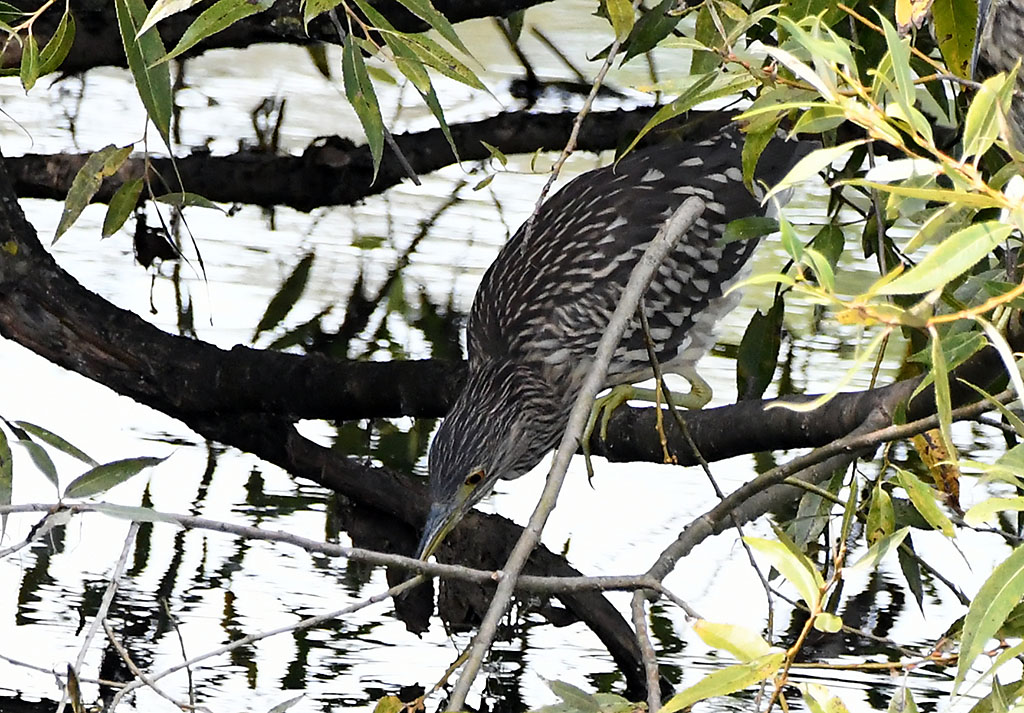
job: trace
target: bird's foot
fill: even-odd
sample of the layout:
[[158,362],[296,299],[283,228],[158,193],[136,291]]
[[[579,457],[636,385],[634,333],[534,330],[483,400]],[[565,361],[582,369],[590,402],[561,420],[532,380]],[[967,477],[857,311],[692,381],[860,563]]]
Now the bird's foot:
[[[592,482],[594,473],[591,461],[590,440],[600,417],[600,436],[602,441],[606,440],[608,424],[614,410],[629,400],[645,400],[660,406],[665,400],[664,395],[656,389],[640,388],[627,384],[613,387],[609,393],[595,400],[583,437],[582,447],[588,476],[588,482]],[[693,368],[678,372],[690,383],[690,392],[683,394],[672,394],[673,404],[691,410],[701,409],[711,401],[713,394],[712,387]],[[668,442],[663,431],[661,436],[663,444]]]
[[582,446],[588,477],[588,482],[592,482],[594,473],[591,461],[590,440],[600,417],[600,437],[603,442],[607,437],[607,427],[614,410],[629,400],[635,398],[645,398],[635,396],[638,390],[633,385],[624,384],[613,387],[607,395],[595,399],[584,433]]

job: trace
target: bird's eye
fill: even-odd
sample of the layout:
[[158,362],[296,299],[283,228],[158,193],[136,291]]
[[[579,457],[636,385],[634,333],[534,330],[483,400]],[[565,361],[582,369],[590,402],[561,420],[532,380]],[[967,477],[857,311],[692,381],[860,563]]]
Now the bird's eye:
[[484,474],[482,470],[476,470],[469,474],[469,475],[464,481],[467,486],[475,486],[479,484],[484,478]]

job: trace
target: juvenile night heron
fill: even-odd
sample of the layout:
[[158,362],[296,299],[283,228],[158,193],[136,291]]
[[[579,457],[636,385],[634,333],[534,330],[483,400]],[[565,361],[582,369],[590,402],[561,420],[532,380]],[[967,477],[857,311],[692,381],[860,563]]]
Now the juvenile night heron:
[[[739,298],[722,294],[737,277],[755,247],[756,240],[721,243],[725,226],[732,220],[764,212],[743,184],[740,170],[742,137],[733,126],[707,140],[633,152],[617,164],[590,171],[573,180],[540,207],[531,232],[522,227],[506,244],[484,276],[474,298],[467,327],[469,370],[462,392],[436,434],[429,453],[429,486],[432,504],[419,549],[421,558],[429,557],[454,525],[502,479],[515,479],[531,470],[558,442],[598,344],[632,269],[661,225],[688,196],[699,196],[705,203],[704,214],[661,265],[645,296],[646,313],[658,360],[665,371],[684,374],[698,393],[701,388],[692,366],[713,345],[713,327]],[[653,375],[638,318],[633,318],[608,368],[605,388],[634,383]],[[757,179],[774,185],[810,149],[807,144],[772,141],[761,156]]]
[[[1020,61],[1024,50],[1024,0],[979,0],[976,36],[972,61],[972,73],[980,80],[1001,72],[1008,72]],[[1017,75],[1015,92],[1009,111],[1010,138],[1018,151],[1024,151],[1024,75],[1023,69]]]

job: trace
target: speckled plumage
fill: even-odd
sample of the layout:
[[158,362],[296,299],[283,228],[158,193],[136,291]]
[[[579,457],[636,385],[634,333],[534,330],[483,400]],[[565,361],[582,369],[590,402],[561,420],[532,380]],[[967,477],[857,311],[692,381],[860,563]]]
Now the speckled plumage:
[[[540,208],[531,231],[521,228],[506,245],[485,274],[474,299],[468,322],[469,373],[464,389],[434,438],[429,459],[431,495],[434,501],[424,545],[436,521],[456,507],[459,517],[490,490],[497,478],[516,478],[528,471],[557,443],[597,346],[633,268],[662,224],[685,199],[695,194],[705,202],[705,212],[661,266],[645,296],[646,311],[659,360],[666,371],[681,371],[693,365],[713,343],[713,326],[738,298],[722,294],[739,275],[757,241],[720,242],[729,221],[765,212],[743,184],[740,170],[742,137],[732,126],[705,141],[656,147],[632,153],[618,163],[585,173],[570,182]],[[652,374],[637,317],[627,329],[609,367],[606,387],[638,381]],[[763,152],[756,175],[767,184],[775,184],[809,149],[807,144],[786,144],[776,139]],[[483,486],[468,489],[467,475],[482,472]]]

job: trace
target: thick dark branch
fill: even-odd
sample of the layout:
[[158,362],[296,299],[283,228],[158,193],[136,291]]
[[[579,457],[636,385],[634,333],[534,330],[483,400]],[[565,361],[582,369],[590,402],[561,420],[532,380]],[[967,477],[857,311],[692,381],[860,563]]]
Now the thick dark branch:
[[[225,30],[201,42],[183,56],[190,57],[216,48],[241,48],[260,43],[282,43],[302,45],[318,42],[338,43],[338,36],[331,22],[325,17],[316,18],[305,30],[299,0],[279,0],[268,10],[238,21]],[[60,70],[69,73],[77,73],[101,66],[127,66],[113,2],[87,2],[75,0],[70,4],[77,23],[75,42]],[[434,5],[452,22],[503,15],[551,0],[435,0]],[[173,48],[189,26],[209,4],[203,3],[163,21],[157,26],[167,48]],[[428,29],[427,25],[393,0],[373,3],[400,31],[417,32]],[[34,34],[41,45],[55,30],[64,5],[57,4],[41,17],[34,27]],[[34,0],[14,0],[14,5],[29,11],[37,10],[39,3]],[[5,64],[17,64],[17,58],[9,55],[5,58]]]
[[[350,204],[383,191],[407,177],[390,150],[386,150],[376,182],[372,183],[373,171],[369,149],[337,138],[316,141],[300,156],[279,156],[247,150],[222,158],[199,152],[176,160],[186,190],[219,202],[255,204],[270,207],[283,205],[306,211],[322,206]],[[575,113],[538,114],[521,111],[501,114],[479,121],[450,126],[462,160],[482,160],[490,156],[482,140],[509,154],[561,149],[570,130]],[[20,197],[64,199],[87,154],[31,155],[5,159],[8,172]],[[584,124],[578,145],[581,150],[596,151],[616,148],[624,137],[636,134],[653,114],[654,109],[647,108],[591,113]],[[417,174],[427,174],[454,163],[455,158],[440,129],[396,135],[397,143]],[[106,203],[123,182],[144,176],[145,166],[142,157],[130,158],[116,175],[106,180],[93,200]],[[157,158],[151,160],[155,194],[181,190],[169,160]],[[706,126],[720,125],[726,116],[711,111],[702,117]]]

